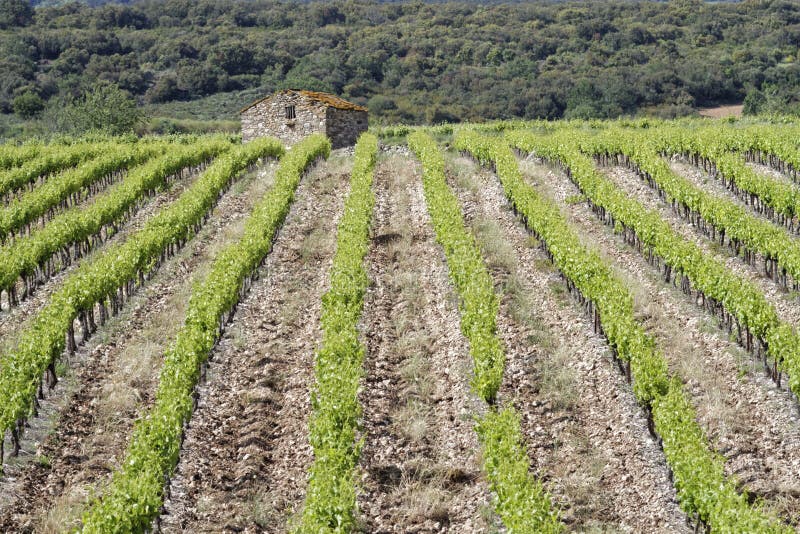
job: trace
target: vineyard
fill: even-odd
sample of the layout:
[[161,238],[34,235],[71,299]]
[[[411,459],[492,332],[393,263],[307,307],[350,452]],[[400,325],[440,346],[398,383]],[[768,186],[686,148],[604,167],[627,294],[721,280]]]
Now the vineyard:
[[430,127],[387,126],[362,135],[355,147],[333,150],[328,139],[316,133],[288,149],[271,137],[245,143],[224,135],[127,138],[0,146],[0,532],[200,532],[541,533],[574,532],[688,533],[797,532],[800,526],[800,126],[793,123],[638,120],[606,122],[503,122]]

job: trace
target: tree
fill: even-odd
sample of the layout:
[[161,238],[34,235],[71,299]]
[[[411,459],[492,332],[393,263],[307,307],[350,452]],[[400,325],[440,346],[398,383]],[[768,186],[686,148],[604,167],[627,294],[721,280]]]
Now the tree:
[[61,128],[78,134],[90,131],[96,131],[111,135],[118,135],[130,132],[144,119],[144,114],[138,107],[134,99],[126,92],[120,89],[117,85],[105,83],[97,83],[81,97],[67,105],[63,113]]
[[34,13],[33,8],[27,0],[0,0],[0,29],[5,29],[26,26],[32,22]]
[[149,103],[156,103],[167,102],[171,100],[176,100],[182,97],[183,94],[178,85],[176,77],[169,74],[160,78],[156,82],[145,94],[145,100]]
[[252,45],[250,47],[240,43],[231,43],[215,47],[211,54],[211,62],[231,75],[245,74],[255,72],[253,68],[253,56]]
[[213,65],[194,60],[180,60],[176,72],[176,77],[178,88],[184,93],[193,97],[199,97],[215,93],[218,89],[220,75],[224,74],[220,69]]
[[743,103],[743,115],[757,115],[764,108],[767,100],[763,92],[757,89],[752,89],[746,96]]
[[14,98],[12,106],[14,113],[24,119],[29,119],[34,117],[40,113],[45,107],[45,103],[39,95],[31,91],[27,91]]

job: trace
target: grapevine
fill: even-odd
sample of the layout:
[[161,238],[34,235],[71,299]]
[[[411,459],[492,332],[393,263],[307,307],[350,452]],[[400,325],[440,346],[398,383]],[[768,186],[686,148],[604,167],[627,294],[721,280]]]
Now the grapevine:
[[[247,291],[257,269],[271,249],[273,239],[288,212],[304,170],[319,157],[327,157],[330,151],[330,142],[321,135],[313,135],[292,148],[282,159],[272,188],[257,204],[246,221],[244,233],[240,239],[222,250],[212,265],[209,274],[193,288],[184,324],[165,355],[154,405],[135,425],[132,438],[121,467],[114,474],[110,485],[101,497],[95,500],[83,517],[83,533],[141,532],[147,530],[161,507],[166,477],[170,475],[177,462],[184,425],[191,415],[194,407],[193,392],[200,377],[200,370],[219,338],[238,301]],[[239,170],[262,155],[276,154],[282,151],[281,145],[270,139],[249,142],[232,157],[223,157],[225,162],[213,168],[220,177],[230,174],[230,165]]]

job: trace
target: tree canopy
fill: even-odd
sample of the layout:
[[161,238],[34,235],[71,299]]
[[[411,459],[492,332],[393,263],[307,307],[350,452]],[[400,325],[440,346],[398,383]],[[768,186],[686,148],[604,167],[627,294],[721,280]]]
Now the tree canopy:
[[144,104],[157,106],[215,98],[206,118],[234,118],[237,110],[259,95],[286,87],[330,91],[371,108],[373,118],[386,122],[415,122],[501,118],[611,117],[640,111],[669,117],[690,112],[693,108],[747,100],[747,111],[798,112],[800,95],[800,5],[787,0],[704,3],[697,0],[666,2],[613,1],[498,4],[456,3],[377,3],[371,0],[295,3],[260,0],[153,0],[93,7],[75,2],[32,10],[19,0],[0,0],[0,60],[0,111],[7,113],[36,102],[31,94],[48,103],[80,95],[99,82],[114,84]]

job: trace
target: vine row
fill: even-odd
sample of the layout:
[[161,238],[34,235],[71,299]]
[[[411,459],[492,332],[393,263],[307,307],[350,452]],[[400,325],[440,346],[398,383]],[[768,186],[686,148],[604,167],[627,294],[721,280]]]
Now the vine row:
[[662,198],[670,203],[677,214],[686,219],[712,239],[728,246],[737,256],[742,255],[747,263],[757,265],[758,254],[762,256],[764,273],[785,289],[792,288],[796,291],[800,289],[800,245],[787,231],[748,213],[742,208],[729,200],[715,196],[694,185],[687,179],[673,172],[656,150],[621,131],[614,131],[610,133],[581,139],[581,150],[592,155],[602,164],[615,163],[625,165],[634,171],[653,188],[657,190]]
[[137,144],[131,145],[122,145],[105,154],[51,178],[33,190],[12,200],[4,207],[0,209],[0,244],[13,237],[17,233],[30,233],[30,225],[42,216],[44,223],[61,210],[66,210],[85,198],[98,192],[119,178],[124,170],[144,162],[157,154],[163,154],[168,145],[163,144]]
[[789,376],[789,388],[796,396],[800,396],[800,338],[792,325],[782,321],[759,289],[747,280],[729,271],[723,263],[706,256],[698,246],[682,239],[657,213],[649,211],[625,194],[594,168],[594,162],[579,151],[578,146],[566,145],[566,138],[547,139],[524,133],[516,133],[509,137],[514,145],[527,152],[532,152],[561,166],[570,178],[588,198],[593,209],[604,222],[619,228],[626,241],[644,254],[650,263],[662,269],[665,281],[680,282],[681,290],[690,295],[694,287],[705,308],[718,317],[731,334],[735,331],[738,340],[746,349],[763,358],[766,367],[780,388],[783,371]]
[[796,139],[799,132],[796,126],[752,125],[745,128],[728,127],[703,129],[699,135],[712,137],[723,150],[742,153],[747,161],[753,161],[767,165],[791,177],[793,181],[798,182],[798,169],[800,169],[800,153],[798,149]]
[[[297,187],[305,170],[316,160],[329,155],[330,143],[324,136],[316,134],[295,145],[281,160],[273,186],[254,208],[245,223],[244,232],[240,239],[224,248],[214,261],[207,276],[192,289],[184,325],[165,354],[154,404],[135,424],[131,440],[120,468],[113,475],[110,485],[99,498],[95,499],[83,516],[83,533],[140,532],[148,530],[162,508],[165,484],[177,463],[184,427],[193,412],[195,399],[194,391],[201,377],[201,370],[227,324],[232,318],[238,302],[248,291],[258,274],[258,269],[272,248],[272,243],[290,208]],[[254,140],[243,147],[240,153],[277,155],[283,149],[276,140]]]
[[30,143],[28,144],[18,145],[8,144],[0,146],[0,169],[4,170],[7,169],[20,166],[39,155],[42,151],[44,147],[40,144],[36,143]]
[[499,299],[494,291],[494,286],[474,237],[465,227],[458,199],[446,183],[444,158],[435,142],[427,133],[417,131],[408,135],[409,146],[422,163],[424,194],[438,243],[444,248],[449,273],[460,299],[460,322],[462,331],[469,342],[474,371],[472,387],[489,406],[487,414],[479,419],[476,428],[482,448],[484,468],[495,496],[494,508],[510,532],[558,533],[563,530],[558,513],[540,482],[530,474],[530,461],[522,438],[519,417],[511,406],[500,407],[496,406],[496,397],[503,375],[505,360],[504,348],[497,334],[496,318],[499,308]]
[[321,326],[323,334],[321,346],[315,360],[316,384],[312,393],[312,413],[309,425],[309,438],[314,454],[314,461],[309,471],[309,479],[301,521],[295,532],[352,532],[356,527],[356,490],[355,469],[359,460],[361,445],[358,435],[361,407],[357,396],[363,372],[364,347],[359,338],[358,324],[362,313],[364,296],[370,281],[363,263],[369,248],[369,235],[375,197],[372,187],[373,174],[377,153],[377,138],[371,134],[363,134],[356,145],[350,190],[337,231],[337,247],[331,270],[330,288],[322,298]]
[[76,165],[82,162],[93,158],[108,150],[113,145],[108,143],[97,143],[93,144],[81,144],[49,147],[28,160],[22,166],[10,168],[4,171],[0,171],[0,197],[8,201],[14,192],[25,187],[33,188],[38,180],[43,180],[47,175]]
[[651,141],[657,150],[667,155],[680,154],[689,159],[692,164],[702,168],[713,177],[721,181],[724,186],[740,198],[753,209],[793,232],[800,230],[798,215],[800,215],[800,189],[794,184],[785,183],[772,177],[758,173],[747,165],[744,158],[739,154],[730,152],[726,143],[717,140],[716,136],[689,132],[668,128],[659,129]]
[[[119,222],[129,217],[143,200],[168,183],[174,176],[191,174],[191,167],[202,167],[213,157],[229,149],[231,145],[226,141],[215,139],[184,147],[175,147],[168,153],[131,171],[122,182],[95,198],[91,204],[69,210],[53,218],[48,224],[13,242],[0,246],[0,292],[6,292],[9,307],[16,305],[20,297],[25,298],[32,293],[38,283],[43,283],[62,267],[85,254],[116,232]],[[17,293],[17,283],[21,279],[23,284],[21,297]]]
[[[493,165],[513,207],[540,241],[548,256],[565,278],[568,286],[593,317],[596,331],[605,337],[629,380],[639,403],[647,409],[650,430],[660,439],[682,509],[715,532],[792,532],[789,528],[757,506],[749,504],[747,495],[738,492],[734,480],[725,477],[723,461],[711,449],[679,379],[670,375],[666,361],[653,340],[634,316],[632,295],[597,254],[584,247],[555,204],[545,199],[524,181],[513,153],[504,141],[464,132],[455,139],[456,148],[467,152],[483,163]],[[519,147],[551,160],[561,162],[578,181],[591,181],[594,187],[586,186],[585,193],[591,198],[605,195],[611,190],[598,180],[591,160],[580,154],[570,138],[553,135],[546,138],[520,133],[508,134]]]
[[55,363],[64,351],[73,352],[77,345],[75,338],[75,320],[79,321],[83,341],[87,340],[96,327],[95,317],[101,324],[110,316],[119,312],[125,300],[134,293],[137,282],[141,286],[153,271],[197,233],[221,195],[239,173],[261,157],[280,155],[284,148],[274,138],[255,141],[215,161],[176,201],[149,220],[143,229],[130,236],[125,242],[109,248],[90,261],[82,263],[75,272],[71,273],[45,306],[19,335],[14,349],[0,360],[0,438],[0,463],[3,457],[2,443],[10,430],[15,455],[19,449],[19,439],[27,417],[36,414],[39,399],[43,397],[46,385],[52,389],[56,382]]

